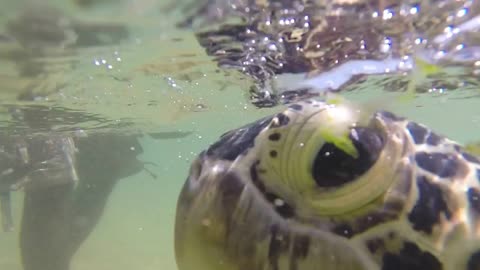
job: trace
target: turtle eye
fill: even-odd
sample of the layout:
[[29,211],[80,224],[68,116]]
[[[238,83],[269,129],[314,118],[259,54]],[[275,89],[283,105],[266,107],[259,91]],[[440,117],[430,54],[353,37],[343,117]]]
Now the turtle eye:
[[333,144],[329,143],[325,143],[318,152],[314,160],[312,170],[313,178],[319,187],[327,188],[338,187],[347,183],[353,181],[370,169],[378,158],[384,146],[384,141],[382,135],[377,131],[372,128],[364,127],[356,127],[351,129],[349,136],[358,152],[358,157],[354,157],[338,148]]

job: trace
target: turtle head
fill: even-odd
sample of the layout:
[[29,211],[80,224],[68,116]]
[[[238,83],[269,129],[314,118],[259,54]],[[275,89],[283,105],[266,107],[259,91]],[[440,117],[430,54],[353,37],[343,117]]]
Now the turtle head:
[[266,129],[258,136],[255,144],[258,148],[259,165],[257,169],[259,173],[259,181],[271,192],[277,195],[306,215],[336,216],[354,212],[387,195],[398,178],[398,173],[404,173],[401,169],[408,163],[408,159],[404,154],[404,131],[398,123],[400,119],[388,112],[375,112],[348,102],[324,102],[311,100],[292,105],[285,111],[276,115]]
[[[287,263],[291,254],[291,262],[297,261],[290,252],[302,246],[301,250],[328,250],[322,260],[322,252],[306,259],[304,265],[310,265],[312,258],[322,262],[322,266],[329,269],[374,269],[359,251],[347,243],[347,239],[336,235],[345,223],[351,227],[346,233],[358,232],[376,224],[362,219],[370,217],[393,218],[389,214],[399,209],[385,206],[397,195],[405,197],[409,193],[397,187],[407,175],[408,157],[404,156],[404,122],[398,122],[393,115],[382,112],[370,112],[347,102],[322,102],[313,100],[294,104],[284,111],[228,132],[199,155],[193,163],[189,174],[178,200],[175,230],[175,251],[179,269],[274,269],[273,265]],[[374,215],[372,211],[389,212],[382,216]],[[343,260],[331,260],[332,256],[340,256]]]

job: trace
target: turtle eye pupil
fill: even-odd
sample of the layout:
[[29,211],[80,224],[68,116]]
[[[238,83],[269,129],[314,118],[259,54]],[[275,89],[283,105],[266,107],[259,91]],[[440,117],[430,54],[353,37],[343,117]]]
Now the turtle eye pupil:
[[371,168],[378,158],[384,145],[383,137],[376,131],[371,128],[362,128],[358,127],[353,129],[349,136],[357,150],[359,154],[357,158],[352,156],[338,148],[334,144],[328,143],[324,144],[317,154],[314,161],[312,174],[314,179],[318,186],[327,188],[330,187],[338,187],[349,182],[353,181]]

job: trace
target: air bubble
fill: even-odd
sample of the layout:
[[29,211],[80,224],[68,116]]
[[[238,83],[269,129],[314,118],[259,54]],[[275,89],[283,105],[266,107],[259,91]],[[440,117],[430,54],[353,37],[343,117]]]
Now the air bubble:
[[466,8],[462,8],[464,9],[459,10],[456,15],[458,17],[462,17],[466,15],[468,13],[468,9]]
[[388,20],[393,18],[393,12],[387,9],[383,11],[383,17],[382,15],[383,20]]
[[415,6],[415,7],[410,8],[410,14],[413,15],[417,14],[418,12],[418,7]]

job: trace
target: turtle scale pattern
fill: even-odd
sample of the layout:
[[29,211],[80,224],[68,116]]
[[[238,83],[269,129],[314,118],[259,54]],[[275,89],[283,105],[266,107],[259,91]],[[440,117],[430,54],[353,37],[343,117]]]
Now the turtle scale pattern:
[[[178,203],[176,229],[176,256],[180,270],[197,269],[270,269],[274,270],[347,269],[379,269],[386,270],[409,269],[427,270],[480,269],[480,244],[478,240],[480,233],[480,160],[464,151],[459,144],[432,131],[425,126],[384,111],[377,111],[372,117],[385,123],[384,139],[380,152],[392,152],[381,154],[367,166],[366,172],[352,176],[347,184],[367,177],[391,177],[396,179],[379,198],[343,215],[320,215],[302,197],[310,196],[295,194],[295,182],[281,182],[288,187],[279,188],[269,180],[283,175],[280,169],[295,163],[295,154],[286,146],[306,128],[304,120],[323,110],[328,110],[327,104],[313,99],[291,105],[285,111],[226,133],[199,156],[192,166]],[[336,186],[318,189],[327,193]],[[385,160],[388,170],[377,165]],[[360,135],[360,140],[367,141],[368,137]],[[275,159],[283,161],[271,163]]]

